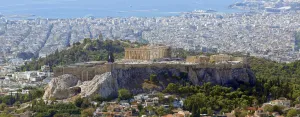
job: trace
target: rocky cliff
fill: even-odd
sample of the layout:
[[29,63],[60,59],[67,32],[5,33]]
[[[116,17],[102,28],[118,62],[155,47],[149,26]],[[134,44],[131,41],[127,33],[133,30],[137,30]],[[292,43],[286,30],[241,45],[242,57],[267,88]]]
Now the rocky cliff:
[[112,74],[113,78],[116,78],[117,84],[119,88],[125,88],[130,90],[134,93],[140,93],[146,91],[141,88],[145,80],[149,80],[151,74],[157,75],[159,89],[163,89],[170,83],[184,83],[184,84],[188,83],[194,85],[201,85],[207,82],[210,82],[215,85],[229,86],[234,88],[239,87],[240,84],[244,84],[255,85],[255,76],[253,72],[248,68],[224,68],[220,69],[216,68],[198,68],[192,69],[194,68],[187,69],[181,70],[183,69],[176,69],[152,67],[147,67],[143,68],[139,68],[117,69],[113,69]]
[[90,81],[81,82],[77,77],[68,74],[57,77],[52,79],[51,81],[45,89],[45,93],[44,94],[43,99],[48,99],[53,98],[61,100],[62,99],[66,99],[72,97],[76,95],[81,95],[82,97],[86,97],[90,96],[94,94],[99,94],[104,97],[117,96],[117,91],[118,87],[115,80],[112,76],[110,72],[105,73],[100,75],[97,75]]
[[43,99],[48,99],[52,98],[59,99],[65,99],[75,95],[79,93],[80,91],[80,89],[74,89],[73,86],[76,86],[78,82],[78,78],[72,75],[66,74],[52,79],[48,85],[45,89],[45,92],[43,96]]
[[54,97],[58,99],[62,99],[79,94],[83,97],[86,97],[97,93],[104,97],[117,96],[117,89],[124,88],[130,90],[134,94],[141,93],[149,91],[149,89],[145,89],[145,81],[149,80],[151,75],[156,75],[157,82],[155,85],[155,90],[163,90],[169,83],[173,83],[197,85],[201,85],[207,82],[211,82],[212,84],[219,85],[228,86],[236,88],[241,84],[254,85],[255,83],[255,76],[249,68],[206,68],[184,67],[182,69],[174,67],[175,68],[162,67],[150,66],[145,67],[135,67],[117,68],[119,67],[112,68],[111,72],[103,73],[105,74],[95,76],[92,81],[87,81],[82,83],[76,78],[72,76],[68,75],[64,75],[53,79],[50,83],[45,92],[44,99],[47,98]]
[[83,84],[79,86],[81,88],[81,92],[80,95],[84,97],[88,97],[89,96],[97,93],[104,97],[115,96],[116,96],[118,88],[118,87],[114,78],[112,78],[112,76],[110,72],[108,72],[101,75],[97,75],[92,79],[94,80],[83,82]]

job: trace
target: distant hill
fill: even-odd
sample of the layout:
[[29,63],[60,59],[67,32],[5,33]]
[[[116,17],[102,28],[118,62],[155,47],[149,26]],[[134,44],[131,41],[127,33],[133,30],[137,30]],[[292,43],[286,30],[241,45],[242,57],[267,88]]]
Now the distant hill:
[[107,60],[108,54],[109,52],[113,52],[114,54],[115,59],[118,59],[123,58],[124,54],[124,47],[129,47],[132,45],[136,46],[140,46],[140,44],[136,43],[131,43],[130,41],[110,40],[104,40],[106,41],[99,40],[85,39],[81,42],[77,42],[75,43],[70,47],[64,50],[60,51],[56,50],[54,53],[49,55],[44,58],[34,59],[30,62],[25,63],[25,65],[20,68],[21,71],[38,70],[44,65],[48,65],[52,68],[61,65],[67,65],[79,62],[96,61],[103,61]]

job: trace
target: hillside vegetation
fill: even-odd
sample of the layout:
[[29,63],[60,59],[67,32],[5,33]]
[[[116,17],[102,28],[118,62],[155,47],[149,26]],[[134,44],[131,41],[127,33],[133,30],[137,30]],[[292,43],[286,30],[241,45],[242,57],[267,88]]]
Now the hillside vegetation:
[[255,74],[257,81],[257,87],[256,91],[261,93],[260,96],[262,96],[263,101],[267,101],[268,97],[269,98],[275,99],[281,97],[285,97],[296,101],[298,101],[294,103],[299,103],[300,95],[300,61],[296,61],[291,63],[280,63],[264,59],[261,59],[252,57],[249,61],[252,70]]
[[[244,116],[247,114],[249,114],[246,109],[248,107],[259,107],[263,104],[271,100],[278,99],[284,97],[291,100],[291,106],[293,106],[300,103],[300,61],[295,62],[286,64],[287,63],[279,63],[264,59],[252,57],[248,59],[252,70],[256,76],[256,82],[255,86],[251,86],[246,84],[241,84],[239,88],[235,90],[231,87],[217,86],[219,85],[213,86],[209,83],[207,83],[201,86],[185,86],[180,84],[176,84],[170,83],[163,92],[180,95],[188,98],[185,100],[184,107],[193,113],[193,116],[199,116],[200,113],[205,114],[211,115],[216,112],[231,112],[232,110],[236,110],[236,116]],[[286,116],[289,110],[285,110],[281,107],[275,106],[268,106],[264,108],[271,112],[278,112]]]
[[116,59],[118,59],[123,58],[124,54],[124,47],[130,47],[131,45],[136,46],[140,46],[141,44],[136,43],[132,43],[128,41],[110,40],[106,40],[104,41],[100,40],[84,39],[83,43],[78,42],[73,44],[72,46],[65,50],[59,51],[57,49],[55,53],[51,54],[44,58],[34,59],[30,62],[25,63],[25,65],[21,67],[21,71],[38,70],[40,69],[42,65],[48,65],[52,68],[61,65],[67,65],[79,62],[96,61],[106,61],[108,56],[109,51],[114,53],[115,60]]

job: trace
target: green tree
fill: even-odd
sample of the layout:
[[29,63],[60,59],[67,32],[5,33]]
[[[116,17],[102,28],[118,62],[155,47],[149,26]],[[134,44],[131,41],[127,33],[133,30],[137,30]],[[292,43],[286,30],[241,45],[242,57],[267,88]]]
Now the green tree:
[[299,114],[300,114],[300,112],[299,112],[295,109],[292,109],[288,111],[287,116],[288,117],[294,117],[298,115]]
[[4,111],[4,109],[8,106],[4,103],[1,103],[0,106],[0,111]]
[[90,100],[89,102],[88,98],[84,98],[82,103],[81,108],[88,108],[90,105]]
[[125,89],[119,89],[118,92],[118,98],[124,100],[132,98],[131,97],[131,92],[130,94],[129,90]]
[[88,109],[84,109],[81,113],[81,117],[93,117],[93,112],[94,114],[95,110],[94,108],[86,108]]
[[94,94],[95,95],[92,95],[91,99],[93,100],[91,101],[96,101],[101,102],[105,100],[100,94]]
[[80,108],[83,103],[83,99],[81,98],[77,98],[74,102],[75,106]]
[[158,80],[156,75],[155,74],[151,74],[150,77],[150,81],[153,83],[158,83]]
[[275,106],[270,105],[266,105],[265,107],[264,105],[264,110],[270,112],[280,112],[278,113],[282,114],[283,107],[275,105]]
[[19,108],[21,104],[18,100],[17,102],[14,103],[14,107],[15,106]]
[[171,93],[178,93],[179,87],[179,85],[173,83],[169,83],[165,90],[164,91],[164,92]]
[[104,39],[102,34],[101,31],[98,37],[99,40],[101,41],[105,40]]
[[15,117],[13,115],[5,113],[0,113],[0,117]]
[[168,114],[166,112],[166,111],[163,106],[161,106],[155,110],[158,115],[161,116]]

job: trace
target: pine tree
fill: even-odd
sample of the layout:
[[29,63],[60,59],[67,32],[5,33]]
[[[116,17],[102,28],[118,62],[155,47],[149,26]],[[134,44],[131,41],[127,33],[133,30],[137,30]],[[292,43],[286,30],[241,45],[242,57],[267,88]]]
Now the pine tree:
[[102,33],[100,32],[98,39],[102,41],[104,40],[103,37]]
[[113,52],[109,52],[108,55],[108,60],[106,60],[110,63],[114,63],[114,59]]

